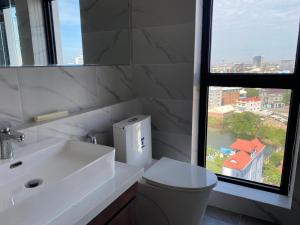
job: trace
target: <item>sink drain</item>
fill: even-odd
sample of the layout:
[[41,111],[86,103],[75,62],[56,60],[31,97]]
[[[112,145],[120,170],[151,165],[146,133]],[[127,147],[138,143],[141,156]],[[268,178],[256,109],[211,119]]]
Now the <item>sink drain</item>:
[[26,189],[27,188],[34,188],[40,186],[43,182],[43,180],[41,179],[34,179],[29,181],[25,184]]

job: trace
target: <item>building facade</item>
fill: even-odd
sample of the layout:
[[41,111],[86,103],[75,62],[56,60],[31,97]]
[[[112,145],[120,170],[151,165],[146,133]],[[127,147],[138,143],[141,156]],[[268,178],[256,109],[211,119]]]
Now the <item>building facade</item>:
[[283,103],[284,97],[284,91],[286,90],[280,89],[261,89],[260,96],[260,97],[262,101],[262,107],[266,109],[276,109],[285,107],[285,104]]
[[243,112],[256,112],[260,111],[262,107],[261,108],[262,103],[261,99],[257,97],[250,97],[248,98],[240,98],[237,103],[236,105],[236,109]]
[[243,88],[235,87],[225,87],[223,88],[222,89],[222,105],[232,105],[236,104],[240,97],[240,90]]
[[209,90],[208,107],[211,108],[218,107],[222,105],[222,87],[210,87]]
[[263,177],[262,175],[263,171],[263,165],[265,145],[261,143],[259,139],[255,138],[257,139],[249,140],[237,139],[230,147],[235,153],[226,160],[224,162],[222,170],[222,174],[225,175],[238,178],[249,180],[257,182],[263,182]]

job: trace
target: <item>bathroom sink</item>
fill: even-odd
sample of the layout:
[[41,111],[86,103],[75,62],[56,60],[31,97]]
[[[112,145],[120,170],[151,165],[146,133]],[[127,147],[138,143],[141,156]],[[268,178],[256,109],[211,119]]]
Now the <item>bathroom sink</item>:
[[70,141],[58,139],[50,139],[35,144],[18,149],[13,160],[4,160],[0,161],[0,213],[7,211],[11,208],[18,206],[20,204],[24,204],[32,198],[41,199],[41,201],[46,198],[38,197],[47,195],[57,197],[62,194],[71,200],[74,196],[83,196],[94,189],[107,181],[114,176],[114,168],[115,152],[114,148],[99,145],[95,145],[78,141]]

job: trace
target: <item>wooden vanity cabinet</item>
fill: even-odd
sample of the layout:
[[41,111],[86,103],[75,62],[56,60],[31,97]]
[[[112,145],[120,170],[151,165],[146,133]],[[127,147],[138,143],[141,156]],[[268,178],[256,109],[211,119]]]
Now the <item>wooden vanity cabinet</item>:
[[137,188],[137,183],[136,183],[132,186],[119,197],[110,205],[97,216],[90,222],[89,221],[88,225],[134,225],[136,224],[135,215],[135,208],[136,200],[135,200],[137,192],[138,186]]

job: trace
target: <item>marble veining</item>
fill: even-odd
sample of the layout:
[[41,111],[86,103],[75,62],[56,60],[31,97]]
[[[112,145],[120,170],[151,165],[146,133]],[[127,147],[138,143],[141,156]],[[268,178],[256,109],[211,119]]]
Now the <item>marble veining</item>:
[[[191,126],[191,120],[187,119],[186,118],[181,116],[174,112],[172,110],[164,101],[157,99],[152,99],[152,102],[162,110],[163,114],[162,114],[165,118],[166,119],[174,124],[179,127],[183,127],[185,130],[186,128],[186,126]],[[184,125],[184,128],[183,126],[181,125]]]
[[168,86],[163,84],[160,80],[160,79],[157,78],[153,76],[153,73],[150,68],[145,65],[143,65],[141,66],[143,70],[145,73],[145,74],[149,79],[150,80],[155,83],[155,84],[161,88],[166,92],[168,97],[172,99],[173,97],[174,99],[174,97],[171,91],[170,91]]
[[25,142],[17,143],[18,146],[22,146],[34,143],[45,139],[50,137],[54,137],[66,139],[81,140],[85,140],[86,136],[88,132],[95,131],[99,136],[100,140],[103,140],[102,144],[112,145],[112,124],[116,122],[120,121],[126,118],[142,113],[142,109],[141,104],[138,100],[133,100],[124,102],[102,108],[95,109],[60,119],[40,124],[41,125],[34,125],[31,127],[19,129],[21,132],[25,133],[26,137]]
[[195,8],[196,0],[154,0],[150,1],[146,0],[133,0],[133,27],[150,26],[162,26],[178,24],[189,23],[194,23],[195,19]]
[[[133,29],[133,50],[134,58],[133,56],[134,63],[139,64],[180,63],[193,63],[194,48],[193,50],[194,32],[194,25],[190,24],[184,24],[182,25],[176,25],[164,27],[141,27]],[[186,44],[182,45],[183,41]],[[148,52],[148,55],[143,53]]]
[[[82,78],[82,76],[75,75],[74,72],[78,73],[78,70],[82,69],[80,68],[74,68],[58,67],[61,73],[66,75],[72,79],[72,81],[78,84],[78,86],[80,86],[87,91],[92,95],[95,95],[93,96],[98,97],[97,94],[97,89],[92,87],[91,84],[91,83],[95,81],[96,79],[96,74],[95,75],[95,76],[92,76],[92,78],[91,82],[82,82],[78,79]],[[93,68],[91,68],[91,73],[95,73],[95,69]],[[84,72],[82,73],[83,77],[85,75]]]
[[3,126],[8,126],[10,127],[18,125],[22,123],[23,121],[23,115],[21,105],[21,100],[19,91],[18,72],[16,69],[3,69],[0,73],[0,103],[1,101],[0,108],[0,125]]
[[190,87],[193,85],[193,81],[192,76],[188,75],[193,73],[193,64],[158,64],[134,65],[133,71],[134,79],[133,83],[135,92],[140,96],[149,97],[161,98],[165,99],[188,100],[192,99],[193,95],[193,91]]
[[101,31],[87,33],[83,33],[83,53],[85,64],[110,65],[124,65],[129,64],[129,33],[128,29],[115,29],[117,30]]

